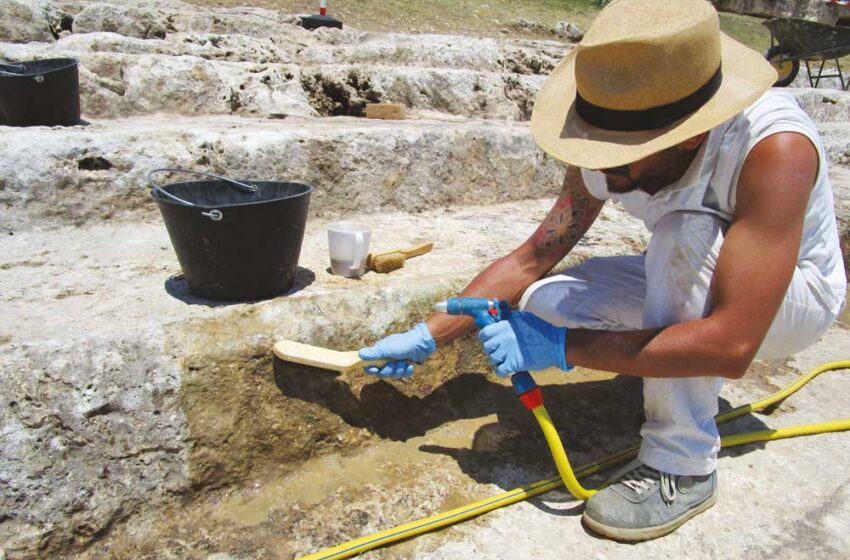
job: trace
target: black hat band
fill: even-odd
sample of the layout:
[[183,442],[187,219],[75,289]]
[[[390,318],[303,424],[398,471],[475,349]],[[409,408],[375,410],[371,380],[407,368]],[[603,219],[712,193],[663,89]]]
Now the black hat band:
[[712,98],[720,87],[722,80],[721,66],[714,75],[702,86],[691,94],[677,101],[667,104],[642,110],[624,110],[608,109],[591,103],[583,98],[576,91],[575,108],[579,117],[586,122],[600,128],[613,131],[635,131],[654,130],[663,128],[696,111]]

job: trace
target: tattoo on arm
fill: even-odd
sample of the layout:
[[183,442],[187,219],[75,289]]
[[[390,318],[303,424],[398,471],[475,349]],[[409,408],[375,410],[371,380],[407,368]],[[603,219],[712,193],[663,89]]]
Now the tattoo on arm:
[[577,243],[593,222],[598,214],[604,202],[591,197],[587,192],[580,177],[572,177],[568,173],[561,195],[554,206],[532,237],[536,257],[552,259],[562,257]]

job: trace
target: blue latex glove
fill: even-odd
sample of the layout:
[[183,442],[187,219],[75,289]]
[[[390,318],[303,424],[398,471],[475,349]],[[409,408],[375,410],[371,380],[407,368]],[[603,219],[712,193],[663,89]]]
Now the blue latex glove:
[[421,362],[428,358],[436,349],[436,344],[425,322],[418,324],[408,331],[386,337],[373,346],[360,349],[359,354],[360,358],[366,360],[392,360],[382,367],[372,366],[364,368],[364,372],[381,377],[411,377],[415,367],[409,361]]
[[568,371],[573,367],[566,362],[566,338],[567,328],[555,326],[530,313],[515,311],[506,319],[484,327],[479,333],[479,338],[498,375],[502,377],[521,371],[537,371],[553,367]]

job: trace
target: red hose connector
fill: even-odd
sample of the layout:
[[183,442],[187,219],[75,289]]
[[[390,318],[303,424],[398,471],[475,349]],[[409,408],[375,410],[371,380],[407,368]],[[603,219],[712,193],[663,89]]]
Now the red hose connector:
[[539,387],[535,387],[520,395],[519,398],[523,404],[527,409],[532,410],[544,404],[544,401],[542,393]]

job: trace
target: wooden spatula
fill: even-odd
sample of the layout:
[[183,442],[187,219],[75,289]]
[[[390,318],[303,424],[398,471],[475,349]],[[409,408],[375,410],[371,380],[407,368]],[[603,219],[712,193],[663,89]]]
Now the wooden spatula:
[[282,339],[274,345],[274,352],[277,357],[284,361],[341,372],[353,368],[361,368],[369,366],[384,366],[388,360],[360,360],[357,351],[349,351],[343,352]]

